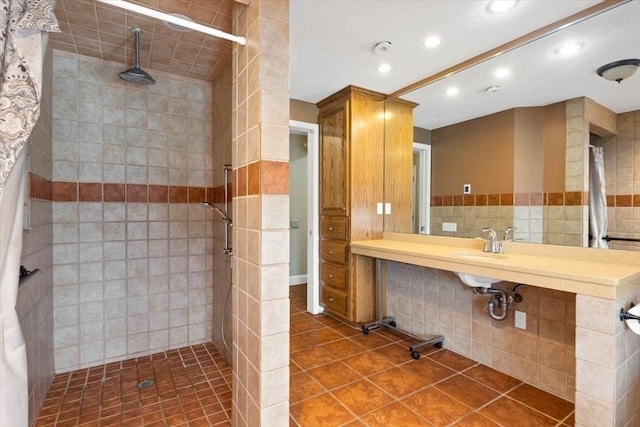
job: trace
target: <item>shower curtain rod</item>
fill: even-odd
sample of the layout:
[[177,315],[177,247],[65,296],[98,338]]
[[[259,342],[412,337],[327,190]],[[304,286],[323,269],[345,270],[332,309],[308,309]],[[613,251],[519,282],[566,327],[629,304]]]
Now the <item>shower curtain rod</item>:
[[245,37],[233,35],[211,27],[207,26],[185,19],[166,13],[135,4],[130,3],[124,0],[96,0],[99,2],[154,18],[203,33],[235,42],[241,45],[246,45],[246,39]]

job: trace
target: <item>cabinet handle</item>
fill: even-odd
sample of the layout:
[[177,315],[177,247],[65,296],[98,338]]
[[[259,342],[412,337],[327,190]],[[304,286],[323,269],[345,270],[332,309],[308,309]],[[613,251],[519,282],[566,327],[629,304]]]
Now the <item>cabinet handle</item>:
[[329,251],[329,254],[333,255],[334,253],[334,251]]
[[333,274],[329,274],[329,278],[333,278],[334,277]]
[[333,232],[334,230],[334,228],[333,227],[329,227],[329,231]]
[[331,296],[329,299],[330,302],[333,302],[334,300],[333,296],[332,298]]

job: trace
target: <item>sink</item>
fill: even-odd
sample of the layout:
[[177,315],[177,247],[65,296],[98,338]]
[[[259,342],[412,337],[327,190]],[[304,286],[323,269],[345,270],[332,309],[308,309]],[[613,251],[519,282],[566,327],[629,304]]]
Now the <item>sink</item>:
[[490,288],[494,284],[503,281],[502,279],[491,278],[467,273],[458,272],[454,272],[460,279],[464,284],[473,288],[483,287],[484,288]]
[[481,260],[496,260],[505,259],[509,258],[504,254],[494,253],[475,251],[466,251],[462,252],[457,252],[453,254],[455,256],[468,259]]

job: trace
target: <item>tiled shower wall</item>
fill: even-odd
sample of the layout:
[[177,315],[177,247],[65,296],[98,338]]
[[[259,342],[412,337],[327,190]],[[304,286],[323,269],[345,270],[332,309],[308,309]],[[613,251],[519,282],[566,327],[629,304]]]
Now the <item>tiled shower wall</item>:
[[[575,379],[575,294],[544,289],[531,286],[520,286],[516,290],[522,297],[522,303],[513,303],[506,319],[502,321],[492,320],[485,309],[490,296],[474,294],[472,289],[464,284],[451,272],[387,261],[387,301],[386,314],[395,317],[398,327],[421,337],[437,334],[444,336],[444,347],[568,400],[574,401]],[[514,328],[514,310],[526,312],[526,330]],[[493,287],[505,289],[509,295],[515,284],[504,282]]]
[[[640,239],[640,110],[618,115],[617,128],[618,136],[603,140],[605,163],[605,179],[607,198],[608,234],[616,237]],[[609,245],[614,248],[628,250],[640,250],[640,242],[611,241]]]
[[52,303],[53,299],[52,270],[51,172],[52,85],[51,74],[52,56],[49,50],[43,61],[43,72],[41,107],[39,119],[31,134],[27,147],[29,176],[28,229],[23,234],[21,265],[31,271],[39,269],[41,273],[31,275],[20,283],[16,308],[27,348],[29,404],[29,420],[32,425],[54,377],[53,338],[53,316]]
[[53,64],[53,268],[54,340],[56,372],[61,372],[210,340],[212,333],[212,213],[197,203],[212,196],[211,83],[149,70],[158,82],[154,85],[135,85],[119,79],[118,75],[126,66],[55,50]]

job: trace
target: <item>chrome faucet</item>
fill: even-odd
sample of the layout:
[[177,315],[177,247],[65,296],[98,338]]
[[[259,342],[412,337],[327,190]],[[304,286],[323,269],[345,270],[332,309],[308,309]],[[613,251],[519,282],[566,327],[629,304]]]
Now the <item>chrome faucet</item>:
[[483,228],[482,231],[489,234],[489,239],[483,241],[484,243],[483,248],[483,252],[496,253],[502,253],[502,243],[498,237],[496,231],[491,228]]

